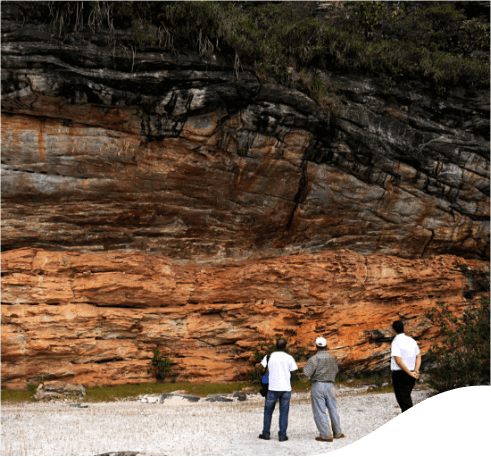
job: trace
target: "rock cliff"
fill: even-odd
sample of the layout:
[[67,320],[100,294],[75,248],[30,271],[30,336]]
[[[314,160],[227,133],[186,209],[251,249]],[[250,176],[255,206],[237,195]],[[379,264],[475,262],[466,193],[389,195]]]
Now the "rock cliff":
[[[146,372],[154,348],[158,346],[164,355],[175,361],[173,368],[180,380],[234,381],[245,378],[252,361],[252,347],[277,334],[285,335],[293,345],[304,348],[311,354],[316,336],[325,335],[330,349],[345,370],[353,372],[374,372],[386,369],[392,336],[390,325],[394,319],[403,319],[411,335],[417,338],[424,354],[438,332],[424,316],[425,311],[439,300],[448,303],[458,313],[472,302],[471,297],[486,284],[487,263],[445,255],[424,259],[411,260],[388,256],[364,255],[342,250],[311,254],[300,254],[259,261],[232,261],[219,265],[178,264],[161,255],[150,256],[145,252],[119,253],[114,252],[100,253],[51,252],[30,248],[4,252],[2,259],[2,301],[9,304],[2,307],[2,383],[7,386],[24,387],[26,379],[34,379],[41,373],[86,385],[150,381],[151,377]],[[461,297],[464,290],[468,299]]]
[[450,88],[441,95],[425,84],[409,81],[387,88],[383,78],[323,72],[319,75],[343,103],[335,118],[304,94],[283,86],[270,78],[260,79],[245,65],[239,73],[217,55],[203,55],[182,49],[177,55],[156,50],[117,49],[109,46],[106,34],[87,30],[58,39],[49,26],[20,19],[19,7],[2,2],[2,384],[18,386],[48,368],[53,376],[84,383],[139,382],[150,379],[146,372],[151,348],[158,346],[176,362],[181,379],[233,380],[244,377],[250,364],[252,346],[280,332],[304,347],[316,334],[324,334],[345,369],[374,372],[387,366],[390,322],[401,315],[425,349],[438,333],[423,317],[425,309],[442,300],[458,308],[466,305],[462,292],[471,296],[488,287],[483,278],[489,264],[489,90]]

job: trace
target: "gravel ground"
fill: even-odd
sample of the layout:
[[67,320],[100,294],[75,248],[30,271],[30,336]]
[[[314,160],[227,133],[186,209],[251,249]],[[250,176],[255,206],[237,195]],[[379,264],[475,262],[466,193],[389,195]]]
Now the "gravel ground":
[[[280,443],[277,438],[278,426],[278,410],[274,413],[271,432],[273,438],[269,441],[258,440],[262,427],[264,400],[258,396],[250,396],[246,402],[221,403],[176,401],[167,401],[161,404],[132,401],[105,403],[90,403],[87,408],[75,408],[66,403],[29,403],[18,406],[1,406],[2,434],[1,455],[96,455],[126,451],[130,455],[269,455],[309,455],[326,453],[341,448],[362,438],[397,416],[400,411],[393,394],[344,394],[340,392],[338,398],[338,409],[345,438],[326,443],[314,441],[318,433],[312,417],[309,394],[293,393],[290,410],[288,431],[289,441]],[[430,391],[417,391],[412,394],[415,405],[430,396]]]

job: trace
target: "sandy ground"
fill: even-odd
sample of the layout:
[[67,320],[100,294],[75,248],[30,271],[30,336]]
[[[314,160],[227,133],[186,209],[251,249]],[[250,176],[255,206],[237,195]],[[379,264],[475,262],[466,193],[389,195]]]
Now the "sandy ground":
[[[338,409],[345,438],[329,443],[316,442],[315,438],[318,434],[312,415],[308,394],[293,394],[290,408],[288,434],[290,441],[279,443],[278,438],[278,410],[274,413],[271,432],[273,438],[269,441],[257,439],[262,429],[264,399],[258,396],[251,397],[245,402],[223,403],[213,403],[201,401],[197,403],[179,400],[167,400],[163,403],[122,402],[85,404],[88,408],[74,408],[62,403],[31,403],[18,406],[2,405],[1,413],[2,431],[1,455],[96,455],[111,452],[128,451],[142,455],[250,455],[306,455],[321,454],[342,448],[362,438],[397,416],[400,411],[393,394],[372,394],[338,397]],[[412,396],[415,405],[431,395],[429,391],[415,391]]]

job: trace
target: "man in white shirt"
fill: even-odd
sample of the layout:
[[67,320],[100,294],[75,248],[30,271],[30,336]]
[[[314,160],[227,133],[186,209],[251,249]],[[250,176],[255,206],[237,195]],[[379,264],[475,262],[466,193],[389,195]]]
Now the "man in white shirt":
[[391,362],[392,378],[396,399],[402,411],[402,413],[413,406],[411,396],[411,392],[415,384],[416,379],[419,379],[419,370],[421,363],[421,357],[419,347],[414,339],[404,334],[404,326],[402,321],[395,321],[392,326],[397,335],[392,342],[391,349]]
[[268,393],[265,400],[263,430],[259,437],[260,439],[269,440],[271,423],[273,412],[278,399],[280,403],[279,420],[279,442],[288,441],[287,433],[289,408],[291,396],[291,383],[290,385],[291,372],[298,370],[298,368],[293,357],[285,352],[286,346],[286,340],[282,338],[277,340],[277,351],[273,352],[269,357],[269,361],[267,361],[267,356],[265,356],[261,363],[264,368],[268,367],[269,373],[269,386]]

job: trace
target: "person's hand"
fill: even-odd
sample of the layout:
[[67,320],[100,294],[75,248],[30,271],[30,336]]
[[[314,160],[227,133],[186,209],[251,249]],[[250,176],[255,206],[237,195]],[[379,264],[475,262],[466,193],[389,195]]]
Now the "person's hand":
[[419,373],[417,372],[412,372],[411,374],[413,378],[418,379],[419,379]]

